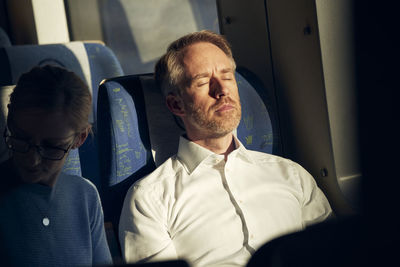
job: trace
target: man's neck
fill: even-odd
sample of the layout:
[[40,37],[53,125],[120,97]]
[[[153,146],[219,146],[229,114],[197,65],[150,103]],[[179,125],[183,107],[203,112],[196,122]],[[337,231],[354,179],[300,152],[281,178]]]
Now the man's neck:
[[205,138],[193,138],[190,136],[188,136],[188,139],[197,144],[215,153],[220,155],[224,155],[225,161],[227,160],[227,156],[235,149],[235,144],[232,133],[230,133],[222,137],[212,138],[213,137]]

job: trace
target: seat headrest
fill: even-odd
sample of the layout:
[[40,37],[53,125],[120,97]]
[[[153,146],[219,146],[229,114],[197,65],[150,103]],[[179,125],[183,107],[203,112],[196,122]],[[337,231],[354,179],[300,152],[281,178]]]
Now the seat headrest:
[[157,85],[152,75],[141,75],[140,79],[145,101],[145,107],[147,116],[150,139],[152,154],[156,167],[160,165],[166,160],[177,152],[179,141],[179,137],[186,131],[178,123],[178,119],[170,112],[166,105],[164,97]]
[[145,109],[144,104],[143,94],[140,88],[140,82],[136,76],[127,76],[108,80],[100,85],[99,91],[98,112],[98,128],[99,142],[101,143],[100,150],[101,161],[108,162],[102,166],[102,174],[108,177],[105,182],[105,186],[112,186],[117,184],[129,177],[147,164],[152,161],[150,150]]
[[252,80],[248,80],[242,76],[239,72],[236,72],[236,78],[239,91],[239,95],[241,100],[242,114],[241,120],[237,130],[237,137],[247,149],[259,151],[272,154],[274,153],[274,134],[269,111],[266,106],[255,87],[251,84]]
[[103,203],[104,217],[106,221],[111,221],[114,227],[118,226],[119,218],[123,202],[126,192],[135,181],[143,177],[155,169],[154,161],[152,159],[143,94],[139,77],[135,76],[126,76],[108,80],[100,85],[99,89],[98,108],[98,132],[100,169],[101,185],[102,189],[100,193]]

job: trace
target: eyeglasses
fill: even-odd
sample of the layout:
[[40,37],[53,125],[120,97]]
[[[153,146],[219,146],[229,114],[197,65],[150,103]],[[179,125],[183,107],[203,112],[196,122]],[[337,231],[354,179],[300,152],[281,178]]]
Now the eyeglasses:
[[5,142],[7,145],[8,149],[21,153],[27,153],[31,147],[34,147],[39,155],[44,159],[51,160],[59,160],[63,159],[65,155],[70,149],[72,145],[75,140],[65,149],[63,148],[46,145],[34,145],[27,141],[10,135],[8,130],[6,126],[6,128],[3,135]]

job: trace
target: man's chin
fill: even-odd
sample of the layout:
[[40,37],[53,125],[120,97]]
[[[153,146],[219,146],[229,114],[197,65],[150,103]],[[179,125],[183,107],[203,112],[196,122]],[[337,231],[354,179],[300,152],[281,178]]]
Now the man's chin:
[[231,125],[220,125],[217,127],[213,127],[213,129],[209,131],[211,132],[214,138],[219,138],[224,137],[228,135],[233,134],[233,132],[237,127],[236,123]]
[[219,136],[222,137],[232,133],[238,126],[240,121],[222,121],[220,122],[215,124],[213,128],[214,133]]
[[217,138],[223,137],[232,133],[236,129],[240,122],[241,114],[240,110],[233,109],[221,114],[214,114],[213,118],[208,118],[204,115],[199,112],[191,112],[191,122],[193,125],[197,125],[196,129],[201,129],[202,131],[206,131],[210,137]]

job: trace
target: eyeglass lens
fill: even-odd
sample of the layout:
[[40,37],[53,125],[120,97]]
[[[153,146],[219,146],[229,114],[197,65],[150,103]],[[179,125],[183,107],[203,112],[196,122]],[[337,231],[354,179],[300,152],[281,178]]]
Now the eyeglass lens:
[[63,158],[66,152],[66,150],[59,148],[49,147],[45,146],[41,146],[31,145],[29,142],[15,138],[14,138],[10,136],[7,139],[7,143],[9,148],[14,151],[22,153],[27,153],[31,147],[36,147],[37,151],[40,155],[42,157],[48,159],[58,160]]

